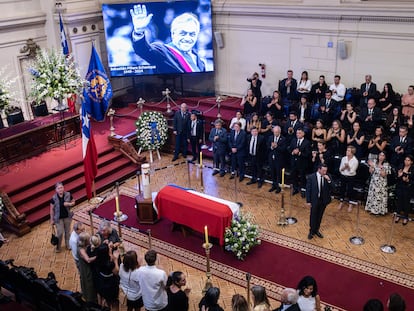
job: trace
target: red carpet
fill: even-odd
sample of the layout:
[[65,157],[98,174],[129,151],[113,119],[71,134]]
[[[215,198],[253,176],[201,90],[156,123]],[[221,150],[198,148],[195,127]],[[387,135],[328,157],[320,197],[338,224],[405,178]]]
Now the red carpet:
[[[261,245],[254,248],[244,261],[238,261],[233,254],[220,249],[215,242],[211,254],[211,259],[249,273],[253,275],[287,287],[296,287],[298,281],[305,275],[311,274],[317,279],[321,298],[326,303],[348,310],[361,310],[365,302],[370,298],[378,298],[385,304],[390,293],[397,292],[405,298],[408,306],[414,306],[414,293],[412,289],[329,262],[264,240]],[[136,218],[135,202],[133,198],[121,195],[120,200],[121,208],[130,218],[123,224],[129,227],[137,228],[141,231],[151,230],[153,237],[195,253],[203,255],[202,242],[202,236],[195,233],[183,239],[182,232],[177,231],[171,232],[172,223],[164,219],[154,225],[140,225]],[[105,203],[93,212],[97,215],[108,219],[112,218],[115,208],[114,199]]]

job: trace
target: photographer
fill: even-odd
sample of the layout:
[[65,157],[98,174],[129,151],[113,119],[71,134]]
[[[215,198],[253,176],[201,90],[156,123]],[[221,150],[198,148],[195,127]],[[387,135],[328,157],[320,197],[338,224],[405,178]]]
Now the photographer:
[[259,107],[260,105],[262,97],[261,88],[262,82],[259,78],[259,74],[256,72],[254,72],[252,76],[249,78],[247,78],[247,81],[250,82],[250,89],[252,89],[254,95],[257,99],[257,102],[259,103]]

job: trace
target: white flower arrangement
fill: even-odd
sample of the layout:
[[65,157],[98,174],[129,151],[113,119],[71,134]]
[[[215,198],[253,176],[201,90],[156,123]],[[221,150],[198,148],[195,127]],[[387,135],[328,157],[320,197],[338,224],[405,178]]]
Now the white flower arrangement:
[[146,111],[141,114],[136,123],[137,141],[138,146],[145,150],[155,150],[160,149],[164,145],[167,140],[168,132],[168,127],[167,122],[162,113],[153,111]]
[[78,92],[83,86],[83,80],[75,63],[72,55],[66,56],[61,52],[54,50],[45,50],[41,49],[38,53],[35,61],[29,70],[33,78],[31,89],[30,97],[37,102],[40,102],[48,97],[60,100],[73,94]]
[[249,251],[255,246],[261,244],[261,240],[258,238],[259,234],[259,230],[257,225],[251,223],[251,218],[249,215],[243,216],[241,212],[237,217],[233,219],[229,228],[226,228],[225,235],[225,249],[234,253],[239,260],[243,260]]
[[12,91],[12,87],[15,83],[17,81],[17,77],[13,78],[7,75],[7,71],[6,68],[2,68],[4,69],[0,69],[0,112],[3,110],[7,111],[7,109],[9,106],[11,102],[15,102],[16,100],[16,94]]

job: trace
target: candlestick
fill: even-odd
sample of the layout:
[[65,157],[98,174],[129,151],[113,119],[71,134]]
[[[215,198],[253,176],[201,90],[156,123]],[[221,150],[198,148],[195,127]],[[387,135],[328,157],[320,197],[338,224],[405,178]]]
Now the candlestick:
[[285,174],[285,168],[283,168],[282,171],[282,190],[284,188]]
[[202,152],[200,151],[199,159],[199,163],[201,168],[203,167],[203,164],[202,161],[203,163],[202,158]]
[[120,214],[119,199],[119,198],[117,195],[115,198],[116,208],[116,213],[118,217]]
[[205,242],[208,246],[209,243],[208,234],[208,227],[206,226],[204,228],[205,238]]

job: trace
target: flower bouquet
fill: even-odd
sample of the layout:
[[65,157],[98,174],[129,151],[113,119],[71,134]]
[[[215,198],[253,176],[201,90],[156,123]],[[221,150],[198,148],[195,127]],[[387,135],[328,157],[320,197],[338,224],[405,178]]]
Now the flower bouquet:
[[160,149],[164,145],[167,140],[168,136],[168,126],[166,121],[162,113],[154,111],[147,111],[142,113],[136,123],[137,141],[137,145],[144,150],[155,150]]
[[60,105],[62,99],[72,96],[72,94],[77,93],[83,86],[83,80],[75,63],[72,55],[66,56],[62,53],[55,50],[43,50],[42,48],[39,52],[34,62],[31,66],[29,70],[33,78],[31,89],[30,97],[34,100],[39,103],[49,97],[58,100]]
[[11,79],[11,78],[7,76],[6,69],[0,69],[0,112],[4,110],[6,113],[8,107],[11,102],[16,101],[15,96],[11,89],[12,89],[12,85],[16,82],[17,78],[15,78]]
[[229,228],[226,228],[225,237],[225,249],[234,253],[239,260],[243,260],[249,251],[255,246],[261,244],[261,240],[258,239],[259,233],[258,226],[251,223],[251,216],[243,216],[241,212],[237,217],[233,219]]

